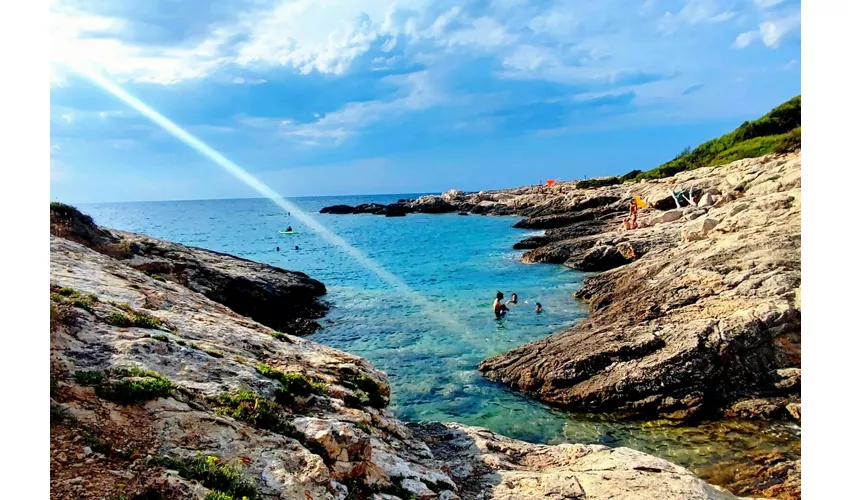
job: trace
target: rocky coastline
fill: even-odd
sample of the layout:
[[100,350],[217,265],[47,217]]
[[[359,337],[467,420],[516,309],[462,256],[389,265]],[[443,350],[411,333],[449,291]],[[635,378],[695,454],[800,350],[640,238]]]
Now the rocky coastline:
[[[387,408],[391,395],[386,375],[361,358],[279,331],[278,326],[313,320],[323,312],[324,285],[303,275],[226,255],[100,227],[70,206],[52,205],[50,242],[51,498],[145,498],[226,500],[238,498],[335,499],[410,499],[663,498],[723,499],[735,497],[669,462],[634,450],[596,445],[534,445],[458,424],[403,424]],[[246,294],[281,314],[277,319],[236,299],[236,294]]]
[[[441,211],[523,216],[513,227],[546,231],[516,243],[525,263],[552,263],[591,273],[574,296],[588,304],[589,317],[567,330],[480,362],[479,369],[484,376],[552,404],[575,411],[611,413],[621,418],[688,420],[759,419],[801,421],[801,307],[801,156],[799,150],[681,172],[669,178],[582,189],[573,182],[467,194],[456,190],[401,203],[409,213],[423,212],[422,207],[441,206]],[[729,479],[741,494],[788,498],[800,498],[800,461],[780,454],[754,457],[746,478]],[[649,209],[640,211],[637,230],[618,230],[635,195],[646,201]]]

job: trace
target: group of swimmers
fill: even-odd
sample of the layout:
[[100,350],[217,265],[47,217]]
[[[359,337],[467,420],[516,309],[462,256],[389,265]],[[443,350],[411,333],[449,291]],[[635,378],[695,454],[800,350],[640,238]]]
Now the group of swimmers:
[[[497,318],[502,318],[509,310],[506,304],[518,304],[518,297],[516,293],[511,294],[511,299],[504,304],[503,305],[501,301],[503,300],[504,296],[501,291],[497,291],[496,298],[493,305],[494,312]],[[538,313],[542,312],[542,306],[539,302],[535,302],[535,312]]]

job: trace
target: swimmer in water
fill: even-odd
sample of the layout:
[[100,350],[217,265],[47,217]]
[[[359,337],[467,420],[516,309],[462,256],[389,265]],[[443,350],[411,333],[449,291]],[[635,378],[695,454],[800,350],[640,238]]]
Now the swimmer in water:
[[279,245],[277,248],[276,246],[276,251],[279,252],[280,250]]
[[535,305],[535,312],[538,313],[542,312],[542,306],[538,301]]
[[516,293],[513,293],[510,300],[509,299],[508,303],[517,304],[518,302],[518,297]]
[[299,250],[299,246],[297,244],[295,247],[295,250]]
[[501,318],[509,310],[506,305],[502,304],[501,301],[504,297],[501,291],[497,291],[496,298],[493,305],[494,312],[497,318]]

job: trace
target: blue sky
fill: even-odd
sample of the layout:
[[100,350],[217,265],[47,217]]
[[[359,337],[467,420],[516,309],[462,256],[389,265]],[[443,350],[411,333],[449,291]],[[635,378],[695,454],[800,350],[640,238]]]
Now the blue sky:
[[800,2],[791,0],[481,1],[454,2],[407,0],[230,0],[222,3],[203,0],[58,0],[51,2],[51,198],[76,203],[87,202],[252,197],[256,194],[123,104],[68,69],[66,60],[84,61],[287,196],[419,192],[490,189],[528,184],[549,178],[565,180],[653,168],[683,149],[721,134],[800,93]]

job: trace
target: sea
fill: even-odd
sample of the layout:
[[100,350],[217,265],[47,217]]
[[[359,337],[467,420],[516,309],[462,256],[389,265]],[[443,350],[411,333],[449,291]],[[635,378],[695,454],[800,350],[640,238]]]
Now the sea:
[[[779,451],[791,458],[800,458],[800,427],[794,424],[726,421],[683,425],[665,421],[623,421],[603,415],[572,413],[534,400],[482,377],[476,367],[481,360],[573,326],[587,315],[587,307],[572,296],[587,274],[558,265],[521,263],[522,251],[512,249],[513,243],[540,232],[512,228],[517,217],[446,214],[416,214],[391,218],[369,214],[345,215],[319,214],[321,207],[338,204],[389,203],[417,197],[423,193],[385,195],[289,198],[298,208],[402,281],[413,293],[388,284],[351,255],[333,245],[267,199],[247,199],[81,204],[78,208],[92,216],[99,225],[222,252],[306,274],[326,284],[330,313],[320,321],[323,328],[308,339],[364,357],[388,375],[392,391],[391,410],[403,420],[456,422],[483,427],[507,436],[536,443],[556,444],[564,442],[628,446],[672,460],[719,484],[717,464],[742,462],[757,453]],[[520,298],[503,319],[496,319],[491,308],[497,291]],[[543,312],[535,313],[535,302],[542,304]],[[279,233],[291,225],[294,234]],[[439,321],[447,315],[452,321]]]

